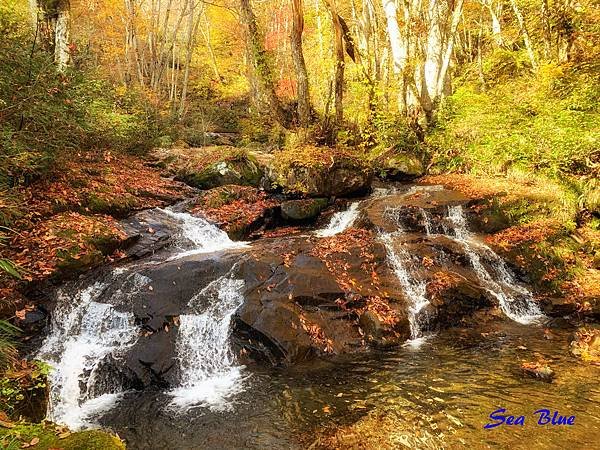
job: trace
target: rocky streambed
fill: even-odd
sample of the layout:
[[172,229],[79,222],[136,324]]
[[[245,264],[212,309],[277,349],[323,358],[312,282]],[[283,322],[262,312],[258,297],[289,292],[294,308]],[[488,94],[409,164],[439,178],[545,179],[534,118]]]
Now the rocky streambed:
[[[473,442],[465,429],[481,431],[495,397],[508,402],[526,384],[531,387],[531,405],[542,400],[544,389],[510,371],[518,358],[532,359],[535,351],[552,360],[544,329],[560,327],[550,333],[560,349],[568,337],[560,322],[545,315],[546,305],[528,288],[526,276],[504,262],[479,236],[464,195],[439,186],[385,185],[365,197],[338,203],[338,211],[317,223],[274,232],[263,229],[258,240],[234,241],[211,221],[189,214],[190,202],[170,208],[144,211],[126,220],[123,225],[136,242],[127,251],[127,261],[113,267],[103,267],[57,290],[49,333],[37,355],[54,366],[48,418],[75,428],[106,426],[122,434],[130,448],[302,448],[307,445],[351,447],[361,441],[340,444],[339,427],[369,426],[375,415],[393,410],[394,426],[406,419],[417,424],[384,434],[393,442],[375,448],[413,447],[419,442],[436,449],[448,442]],[[594,428],[599,426],[598,416],[579,403],[574,406]],[[574,387],[570,381],[554,391],[566,401]],[[592,387],[592,373],[577,372],[579,385]],[[477,390],[478,402],[463,396],[462,389]],[[598,395],[591,390],[588,399],[597,410]],[[583,402],[585,395],[577,393],[572,401]]]

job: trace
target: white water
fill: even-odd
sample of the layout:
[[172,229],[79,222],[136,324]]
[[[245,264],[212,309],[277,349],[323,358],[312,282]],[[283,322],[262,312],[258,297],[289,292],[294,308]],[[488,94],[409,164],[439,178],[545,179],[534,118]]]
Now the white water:
[[55,422],[66,425],[75,430],[91,426],[94,416],[112,407],[119,398],[120,386],[104,386],[107,392],[97,395],[93,391],[96,373],[104,358],[110,355],[117,359],[122,351],[134,343],[138,333],[132,314],[116,311],[112,305],[95,301],[102,294],[107,284],[95,283],[73,297],[61,293],[53,316],[52,329],[37,356],[51,365],[50,381],[51,387],[48,411],[48,418]]
[[[541,312],[534,300],[531,292],[517,282],[504,261],[496,253],[483,243],[475,240],[473,235],[468,229],[467,221],[461,206],[451,206],[448,211],[448,218],[452,226],[452,231],[457,242],[461,243],[469,260],[479,279],[490,293],[498,300],[501,309],[507,317],[517,322],[525,324],[534,322],[542,317]],[[482,255],[493,261],[496,278],[485,267],[481,261]]]
[[359,215],[359,209],[360,202],[353,202],[346,210],[337,212],[332,216],[328,225],[323,229],[315,231],[315,234],[320,237],[329,237],[340,233],[351,227]]
[[176,220],[181,226],[181,231],[179,237],[181,247],[183,251],[168,259],[171,260],[176,259],[191,255],[202,253],[209,253],[229,249],[242,248],[247,247],[247,243],[232,241],[224,231],[202,218],[193,216],[187,213],[182,213],[174,212],[168,209],[158,209],[163,213]]
[[422,309],[430,303],[426,296],[426,283],[418,279],[411,274],[410,266],[411,258],[409,253],[403,249],[395,249],[393,241],[394,237],[400,235],[403,231],[398,231],[394,233],[382,233],[380,237],[386,248],[387,257],[400,283],[408,301],[410,302],[408,309],[408,317],[411,335],[411,339],[418,347],[418,342],[422,342],[422,325],[419,320]]
[[200,302],[208,300],[209,304],[203,311],[196,314],[181,315],[177,345],[177,355],[181,375],[180,386],[170,393],[173,397],[172,405],[184,409],[197,405],[204,405],[217,410],[227,409],[229,406],[227,400],[233,395],[243,389],[242,366],[237,365],[234,355],[229,346],[230,327],[231,317],[243,302],[242,291],[245,283],[227,275],[212,282],[190,300],[189,304],[192,309],[200,310]]

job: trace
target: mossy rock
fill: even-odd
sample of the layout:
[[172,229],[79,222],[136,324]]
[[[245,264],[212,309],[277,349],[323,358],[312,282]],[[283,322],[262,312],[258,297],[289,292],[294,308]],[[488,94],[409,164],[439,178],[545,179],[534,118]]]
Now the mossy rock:
[[243,154],[229,160],[225,159],[214,163],[199,171],[194,171],[188,172],[186,168],[178,173],[177,178],[189,185],[201,189],[209,189],[230,184],[246,186],[258,186],[263,175],[259,165],[254,157],[247,154]]
[[115,217],[127,217],[137,205],[137,200],[132,196],[122,196],[110,198],[101,197],[91,193],[87,198],[84,207],[90,212],[94,214],[106,214]]
[[72,433],[67,435],[61,428],[49,423],[35,424],[20,423],[11,428],[0,428],[0,447],[7,450],[20,450],[24,444],[29,444],[32,442],[38,442],[30,448],[37,450],[47,450],[53,448],[67,450],[125,450],[125,444],[116,436],[104,431],[98,430],[90,430]]
[[316,198],[314,199],[294,200],[286,201],[281,204],[281,211],[283,218],[287,220],[300,221],[310,220],[316,218],[327,205],[329,201],[325,198]]
[[422,160],[414,154],[398,151],[394,149],[389,149],[377,154],[373,155],[371,159],[374,171],[379,177],[390,180],[401,181],[407,181],[415,179],[425,174],[425,169]]
[[296,195],[300,194],[315,198],[326,197],[343,197],[365,192],[370,188],[372,177],[372,172],[366,160],[345,150],[327,148],[323,147],[304,147],[306,148],[282,150],[274,155],[273,163],[269,171],[272,188],[281,189],[286,193]]

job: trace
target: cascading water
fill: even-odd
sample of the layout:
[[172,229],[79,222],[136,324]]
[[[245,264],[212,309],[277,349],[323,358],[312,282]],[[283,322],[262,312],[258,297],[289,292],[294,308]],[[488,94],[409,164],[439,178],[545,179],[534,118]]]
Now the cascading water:
[[[469,230],[462,206],[448,207],[448,218],[452,226],[451,232],[456,241],[461,243],[469,260],[479,279],[493,296],[497,298],[501,309],[508,317],[517,322],[525,324],[538,320],[542,315],[531,294],[527,289],[518,283],[504,261],[485,244],[476,241]],[[496,273],[496,277],[485,267],[481,260],[482,256],[491,260]]]
[[360,212],[359,209],[360,202],[353,202],[346,210],[337,212],[332,216],[328,226],[315,232],[316,235],[320,237],[329,237],[340,233],[351,227],[357,218]]
[[[123,385],[103,370],[103,364],[107,359],[118,360],[136,342],[140,330],[132,313],[120,311],[131,306],[131,299],[151,288],[151,279],[141,274],[144,264],[134,264],[112,270],[103,281],[92,284],[69,296],[65,291],[59,292],[50,332],[38,354],[38,358],[47,362],[52,368],[50,376],[51,390],[47,417],[76,430],[94,425],[94,419],[113,406],[123,394]],[[197,313],[180,316],[179,334],[177,338],[177,350],[180,363],[181,389],[174,392],[175,404],[217,403],[240,387],[241,368],[235,364],[227,343],[231,316],[244,300],[241,294],[243,282],[226,276],[211,283],[190,300],[190,308]],[[169,210],[160,210],[181,225],[179,246],[181,251],[169,260],[196,253],[206,253],[245,246],[246,244],[231,241],[226,233],[204,220],[185,213],[176,213]],[[208,299],[208,306],[201,310],[200,298]],[[110,290],[112,284],[118,285],[118,289]]]
[[179,237],[180,245],[183,251],[169,259],[175,259],[196,254],[213,252],[227,249],[242,248],[247,245],[243,242],[238,242],[232,241],[224,231],[202,218],[191,215],[187,213],[178,212],[174,212],[168,209],[159,209],[161,212],[174,219],[181,224],[181,231]]
[[[179,387],[172,391],[173,398],[172,405],[185,409],[195,405],[206,405],[214,409],[223,409],[227,407],[225,400],[242,389],[242,367],[236,364],[234,355],[229,346],[230,327],[231,317],[243,302],[242,291],[245,283],[227,275],[212,282],[190,300],[189,307],[198,313],[181,315],[177,345],[177,355],[181,377]],[[209,300],[209,306],[202,311],[199,305],[204,300]]]
[[395,273],[410,304],[408,310],[408,317],[411,335],[411,340],[416,342],[422,337],[423,329],[423,325],[421,316],[423,308],[430,303],[426,296],[426,283],[418,279],[410,271],[411,256],[405,249],[396,250],[393,243],[394,238],[403,232],[399,231],[394,233],[383,233],[379,236],[386,248],[387,257]]
[[103,386],[101,394],[94,388],[96,372],[104,359],[110,355],[116,359],[124,349],[133,344],[138,333],[132,314],[117,311],[111,304],[95,302],[107,286],[107,283],[96,283],[81,291],[74,299],[63,292],[59,295],[58,304],[53,317],[52,330],[37,356],[52,366],[50,377],[51,388],[48,417],[55,422],[67,425],[73,429],[79,429],[89,425],[93,416],[111,407],[119,398],[121,386]]

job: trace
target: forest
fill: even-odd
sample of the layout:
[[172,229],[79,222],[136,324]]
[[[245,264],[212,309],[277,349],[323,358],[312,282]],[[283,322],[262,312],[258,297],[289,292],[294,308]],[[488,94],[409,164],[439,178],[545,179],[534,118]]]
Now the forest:
[[[591,448],[600,438],[600,400],[597,387],[600,353],[600,3],[589,0],[1,0],[0,13],[0,447],[46,449],[314,449],[509,448],[531,441],[530,448]],[[541,434],[532,412],[550,405],[573,426],[553,426]],[[526,418],[524,426],[485,428],[499,408]]]

